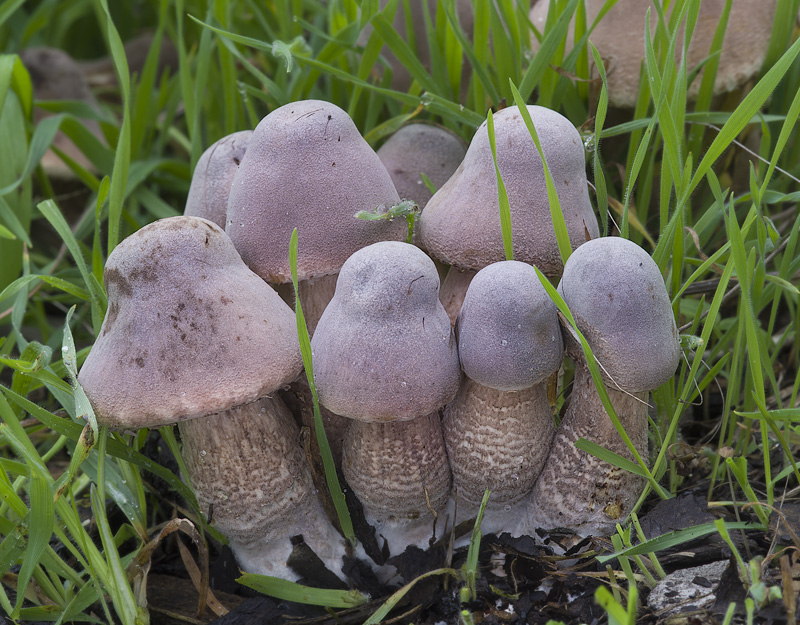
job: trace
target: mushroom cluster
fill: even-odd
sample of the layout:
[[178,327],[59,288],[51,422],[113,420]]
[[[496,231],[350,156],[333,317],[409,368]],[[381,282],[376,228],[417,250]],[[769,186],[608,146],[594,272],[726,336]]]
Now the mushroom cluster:
[[[529,107],[558,190],[574,252],[562,267],[546,197],[542,162],[516,108],[496,115],[498,161],[511,201],[516,261],[503,261],[494,167],[485,126],[479,129],[457,169],[436,147],[414,165],[404,152],[383,151],[388,163],[404,160],[432,179],[448,163],[455,172],[428,201],[421,218],[421,243],[442,260],[470,272],[456,306],[446,311],[436,264],[419,247],[403,242],[405,223],[355,220],[358,210],[383,211],[400,199],[389,172],[342,109],[314,100],[285,105],[266,116],[254,131],[226,137],[210,148],[198,163],[185,216],[155,221],[124,240],[109,257],[104,276],[110,303],[100,334],[78,377],[103,424],[119,429],[179,424],[187,473],[202,511],[229,540],[240,565],[247,571],[297,579],[289,560],[298,534],[332,572],[342,575],[347,546],[327,515],[315,488],[309,459],[300,443],[300,426],[309,423],[310,390],[304,387],[295,316],[273,287],[290,277],[288,245],[291,231],[298,227],[300,294],[314,311],[312,346],[315,381],[333,446],[340,449],[340,471],[390,554],[414,545],[425,548],[456,523],[474,517],[486,489],[491,490],[483,531],[531,534],[538,528],[569,527],[580,533],[603,533],[629,513],[641,486],[640,479],[576,450],[579,437],[631,457],[600,401],[576,334],[583,334],[602,369],[611,403],[639,455],[647,454],[647,393],[672,378],[680,351],[671,307],[659,269],[643,249],[620,237],[597,238],[597,223],[589,202],[580,137],[566,118],[540,107]],[[569,406],[558,429],[547,392],[562,364],[565,349],[577,368]],[[564,324],[532,264],[551,279],[561,278],[558,290],[574,316],[576,329]],[[456,147],[460,143],[437,131],[426,143]],[[280,397],[290,384],[299,398],[290,409]],[[406,132],[427,134],[429,126]]]

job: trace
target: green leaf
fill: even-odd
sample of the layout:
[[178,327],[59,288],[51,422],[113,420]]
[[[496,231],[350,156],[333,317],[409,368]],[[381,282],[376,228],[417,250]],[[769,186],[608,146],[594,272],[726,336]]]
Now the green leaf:
[[268,576],[245,573],[235,581],[264,594],[284,600],[303,604],[323,606],[331,608],[351,608],[362,605],[368,601],[369,597],[356,590],[337,590],[316,588],[305,586],[283,579]]

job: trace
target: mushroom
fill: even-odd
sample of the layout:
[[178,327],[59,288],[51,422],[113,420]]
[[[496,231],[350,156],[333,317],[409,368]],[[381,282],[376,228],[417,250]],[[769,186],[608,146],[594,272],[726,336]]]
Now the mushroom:
[[[604,384],[616,414],[638,453],[646,459],[648,443],[648,393],[671,379],[678,365],[681,351],[669,297],[657,265],[645,251],[630,241],[615,236],[591,240],[576,250],[567,261],[558,289],[603,371]],[[629,515],[643,484],[642,478],[603,461],[575,447],[576,441],[582,437],[631,460],[633,456],[619,435],[603,406],[585,360],[581,345],[569,328],[565,326],[564,337],[567,353],[575,362],[575,376],[569,406],[557,431],[550,454],[532,493],[526,521],[528,533],[537,528],[568,527],[583,535],[603,535],[613,530],[616,524]]]
[[504,261],[492,264],[477,272],[468,289],[457,322],[458,349],[462,368],[467,377],[456,397],[445,409],[443,431],[457,496],[459,519],[476,515],[486,488],[492,492],[482,523],[483,532],[516,531],[522,501],[530,494],[548,454],[555,430],[552,411],[547,396],[548,378],[560,368],[563,354],[563,345],[556,307],[541,284],[534,267],[518,261]]
[[229,193],[233,178],[245,153],[253,131],[245,130],[228,135],[213,143],[200,157],[194,171],[183,215],[200,217],[210,220],[224,229],[226,220]]
[[[419,231],[421,245],[434,257],[452,266],[442,287],[441,300],[449,303],[448,313],[454,322],[468,285],[475,272],[494,262],[505,260],[501,228],[496,176],[486,121],[474,136],[462,163],[447,183],[435,193],[420,216]],[[514,259],[536,265],[548,278],[561,275],[562,264],[553,227],[542,161],[517,107],[509,107],[498,112],[494,117],[497,162],[507,191],[510,205]],[[569,120],[552,110],[532,105],[527,107],[539,137],[546,160],[556,188],[573,249],[588,239],[598,237],[599,231],[588,194],[583,143],[578,132]],[[459,289],[451,289],[450,284],[456,283]]]
[[463,140],[452,132],[442,127],[426,123],[412,123],[402,127],[389,138],[376,152],[389,173],[401,198],[414,200],[422,210],[433,195],[422,179],[421,174],[425,174],[437,189],[447,182],[463,160],[466,150],[466,145]]
[[333,104],[317,100],[306,100],[288,104],[273,111],[257,125],[231,186],[227,214],[226,231],[247,265],[265,280],[276,285],[291,283],[288,244],[293,229],[298,228],[299,244],[297,268],[302,306],[310,333],[335,290],[336,275],[346,259],[358,249],[381,240],[404,240],[407,232],[406,224],[400,220],[363,221],[353,217],[359,211],[385,211],[400,199],[388,173],[376,154],[363,138],[347,113]]
[[[635,106],[639,92],[640,70],[645,54],[644,31],[646,16],[649,7],[651,32],[655,31],[658,15],[651,0],[619,0],[602,19],[589,37],[602,57],[610,59],[608,74],[608,89],[609,103],[614,107],[629,108]],[[718,94],[735,90],[757,75],[766,56],[776,10],[777,0],[738,0],[732,4],[721,52],[714,90]],[[708,56],[709,48],[725,5],[725,0],[704,0],[700,4],[698,19],[688,51],[687,67],[690,71]],[[540,32],[544,31],[550,2],[540,1],[533,6],[530,14],[531,22]],[[586,17],[588,25],[594,21],[605,3],[604,0],[586,0]],[[688,88],[688,99],[695,100],[699,92],[700,80],[695,80]],[[574,23],[568,27],[567,48],[574,47]],[[682,54],[683,25],[675,53]],[[539,48],[539,41],[533,36],[530,49],[535,53]],[[671,4],[668,13],[675,7]]]
[[157,427],[179,422],[188,472],[200,506],[229,540],[238,562],[246,571],[297,579],[286,563],[292,549],[290,538],[298,533],[334,572],[341,572],[344,543],[329,521],[313,489],[311,474],[298,443],[299,431],[279,399],[268,396],[297,376],[302,367],[293,313],[267,284],[245,266],[224,231],[206,219],[182,216],[160,220],[143,228],[120,243],[109,256],[103,275],[110,303],[100,333],[78,376],[101,424],[118,429]]
[[455,396],[460,378],[457,350],[449,320],[438,299],[439,278],[433,262],[418,248],[402,242],[380,242],[359,250],[346,261],[340,273],[335,294],[321,318],[311,342],[314,364],[314,375],[321,403],[333,412],[355,420],[346,431],[343,450],[343,470],[346,481],[362,502],[366,519],[383,535],[392,554],[403,550],[409,543],[425,547],[434,533],[434,520],[448,502],[451,479],[438,410]]

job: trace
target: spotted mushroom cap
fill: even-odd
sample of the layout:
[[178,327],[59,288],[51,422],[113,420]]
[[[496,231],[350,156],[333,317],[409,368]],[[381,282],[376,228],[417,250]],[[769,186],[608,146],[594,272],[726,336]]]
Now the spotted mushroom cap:
[[[604,237],[587,242],[572,254],[566,264],[558,290],[575,318],[577,326],[586,338],[593,354],[619,389],[632,393],[654,390],[671,378],[677,368],[681,352],[672,308],[661,273],[652,258],[636,244],[618,237]],[[569,354],[581,356],[581,346],[566,330],[565,341]]]
[[421,174],[425,174],[437,190],[444,185],[461,163],[466,152],[466,145],[462,139],[450,131],[442,127],[425,123],[413,123],[404,126],[392,135],[376,152],[390,174],[400,197],[415,201],[422,210],[433,195],[423,181]]
[[244,265],[224,230],[202,218],[181,216],[155,221],[121,242],[108,258],[104,275],[109,305],[100,333],[78,377],[101,423],[117,428],[154,427],[214,413],[258,399],[296,378],[302,368],[294,313],[266,283]]
[[541,284],[533,266],[517,261],[502,261],[488,266],[478,272],[471,282],[458,318],[457,327],[459,354],[463,371],[468,377],[484,386],[503,391],[519,391],[537,384],[559,368],[563,355],[563,344],[556,307]]
[[[474,136],[462,163],[446,184],[437,191],[426,206],[419,220],[420,244],[433,256],[448,264],[477,271],[494,262],[505,260],[501,229],[496,177],[486,121]],[[560,276],[562,264],[552,223],[543,166],[537,150],[517,107],[508,107],[494,115],[494,121],[498,163],[508,195],[510,206],[514,259],[538,266],[546,276]],[[589,198],[585,167],[584,147],[578,132],[571,122],[557,112],[531,104],[528,109],[540,140],[558,195],[573,248],[600,234]]]
[[434,412],[451,400],[458,388],[460,373],[457,350],[449,319],[438,299],[439,278],[434,263],[418,248],[402,242],[380,242],[359,250],[348,259],[340,273],[335,294],[319,321],[312,340],[315,380],[321,403],[334,413],[360,420],[376,422],[400,419],[407,420]]
[[[602,57],[610,61],[607,72],[609,101],[613,107],[634,107],[638,96],[641,64],[645,55],[644,30],[647,10],[650,9],[651,32],[654,32],[658,17],[654,4],[651,0],[619,0],[607,13],[592,32],[590,38]],[[714,90],[718,94],[734,90],[757,75],[766,56],[776,10],[777,0],[736,0],[732,4],[721,52]],[[698,19],[690,45],[687,66],[689,72],[706,58],[726,0],[703,0],[700,4]],[[530,15],[531,21],[540,32],[544,31],[550,2],[541,0],[532,7]],[[586,0],[586,21],[591,24],[602,8],[606,0]],[[689,99],[697,98],[701,81],[699,77],[688,87]],[[574,28],[572,23],[568,29],[567,49],[572,48]],[[676,48],[678,55],[683,49],[683,25]],[[540,45],[536,37],[532,37],[532,51],[537,51]]]
[[265,117],[256,128],[232,184],[229,198],[226,231],[247,265],[265,280],[274,283],[285,283],[291,280],[289,260],[289,241],[294,228],[298,228],[298,278],[304,280],[337,273],[346,259],[356,250],[380,240],[404,240],[407,233],[407,225],[403,219],[367,221],[355,218],[357,211],[384,211],[400,200],[388,173],[376,154],[363,138],[347,113],[331,103],[315,100],[305,100],[284,105]]
[[233,178],[245,153],[253,131],[245,130],[223,137],[210,146],[201,156],[195,168],[187,198],[184,215],[201,217],[210,220],[224,229],[226,217],[229,193]]

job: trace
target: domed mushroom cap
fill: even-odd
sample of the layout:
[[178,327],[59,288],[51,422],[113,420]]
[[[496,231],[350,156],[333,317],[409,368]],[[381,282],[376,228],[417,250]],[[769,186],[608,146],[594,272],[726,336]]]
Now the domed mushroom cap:
[[153,427],[214,413],[257,399],[294,379],[302,369],[294,313],[265,282],[245,266],[226,234],[213,223],[200,218],[180,216],[161,220],[144,227],[120,243],[109,257],[103,275],[110,303],[99,336],[78,376],[101,422],[115,428]]
[[559,368],[563,355],[563,345],[556,307],[541,284],[533,266],[517,261],[502,261],[488,266],[477,273],[471,282],[458,318],[457,330],[459,355],[462,368],[466,375],[481,385],[504,391],[519,391],[534,385]]
[[335,294],[322,316],[312,339],[315,379],[321,402],[332,412],[355,419],[374,422],[401,419],[407,420],[436,411],[454,396],[458,388],[460,373],[457,350],[448,317],[438,300],[439,278],[433,262],[415,246],[399,242],[380,242],[362,249],[351,256],[341,269]]
[[[609,102],[614,107],[634,107],[639,92],[640,67],[645,55],[644,30],[646,15],[649,7],[651,32],[655,31],[658,15],[652,0],[620,0],[603,18],[589,36],[603,58],[609,58],[608,84]],[[777,0],[736,0],[732,4],[720,57],[720,63],[713,91],[718,94],[736,89],[755,76],[759,71],[766,56],[776,8]],[[708,56],[710,46],[726,0],[704,0],[700,4],[698,19],[689,49],[687,67],[690,71]],[[530,19],[540,32],[544,30],[550,2],[540,0],[531,10]],[[592,23],[604,5],[604,0],[586,0],[586,22]],[[701,80],[697,77],[687,91],[691,100],[697,97]],[[567,50],[574,45],[574,28],[572,23],[568,28]],[[684,26],[682,25],[676,50],[679,55],[683,49]],[[538,50],[540,43],[532,37],[532,51]]]
[[298,277],[302,280],[337,273],[346,259],[356,250],[380,240],[403,240],[408,232],[405,220],[383,221],[366,221],[353,217],[358,210],[375,211],[378,206],[388,207],[400,200],[388,173],[376,154],[363,138],[346,112],[325,101],[307,100],[284,105],[266,116],[257,126],[232,184],[229,199],[226,230],[246,264],[265,280],[275,283],[290,282],[289,245],[291,233],[296,226],[299,234]]
[[[419,232],[422,246],[438,259],[463,269],[479,270],[491,263],[505,260],[501,229],[496,177],[490,146],[487,126],[485,121],[474,136],[463,162],[447,183],[434,194],[420,217]],[[497,159],[510,202],[514,259],[538,266],[548,276],[560,275],[562,266],[551,218],[543,166],[537,150],[517,107],[509,107],[497,113],[494,118]],[[585,169],[584,148],[579,134],[571,122],[557,112],[531,104],[528,109],[540,140],[558,195],[573,249],[587,240],[600,234],[589,198]]]
[[[577,325],[586,338],[596,358],[618,386],[628,392],[642,392],[656,389],[674,374],[680,359],[680,346],[669,297],[657,265],[645,251],[634,243],[618,237],[604,237],[587,242],[572,254],[566,264],[558,289],[573,315]],[[580,352],[580,345],[567,338],[568,352]]]
[[253,131],[245,130],[223,137],[209,147],[201,156],[195,168],[187,198],[184,215],[200,217],[210,220],[224,229],[230,188],[235,174],[243,158]]
[[377,153],[390,175],[401,198],[414,200],[423,209],[433,195],[421,178],[421,174],[425,174],[437,189],[444,185],[456,170],[466,154],[466,145],[461,138],[445,128],[425,123],[413,123],[402,127],[396,132],[378,149]]

